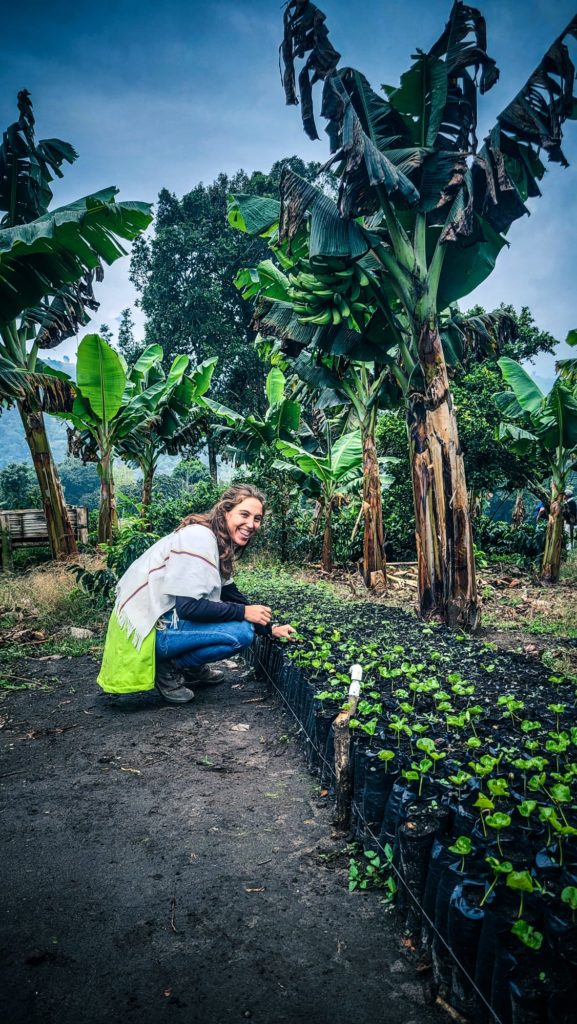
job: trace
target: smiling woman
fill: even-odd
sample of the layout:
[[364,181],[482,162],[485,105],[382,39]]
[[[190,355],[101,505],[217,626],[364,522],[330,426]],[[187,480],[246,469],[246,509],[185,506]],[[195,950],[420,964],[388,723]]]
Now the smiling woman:
[[289,625],[271,625],[271,609],[267,606],[253,603],[237,589],[232,579],[233,561],[247,546],[263,521],[265,497],[253,485],[243,484],[229,488],[209,512],[186,517],[176,531],[158,541],[133,563],[119,582],[115,607],[109,626],[102,665],[98,681],[103,690],[118,693],[150,689],[155,686],[169,703],[189,703],[194,697],[192,686],[214,685],[222,681],[223,673],[210,667],[210,663],[232,656],[251,645],[255,631],[279,638],[291,638],[293,631]]

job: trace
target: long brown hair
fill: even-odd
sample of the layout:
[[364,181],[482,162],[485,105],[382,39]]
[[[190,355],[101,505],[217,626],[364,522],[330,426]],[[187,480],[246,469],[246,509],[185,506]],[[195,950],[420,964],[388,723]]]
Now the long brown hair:
[[250,484],[240,484],[233,486],[225,491],[215,505],[207,513],[197,514],[192,514],[184,518],[176,529],[181,529],[186,526],[196,524],[205,526],[212,530],[216,538],[219,552],[220,566],[220,573],[223,579],[228,579],[232,574],[232,566],[238,547],[233,543],[228,530],[225,515],[247,498],[252,498],[257,500],[262,504],[264,514],[266,501],[265,497],[257,488]]

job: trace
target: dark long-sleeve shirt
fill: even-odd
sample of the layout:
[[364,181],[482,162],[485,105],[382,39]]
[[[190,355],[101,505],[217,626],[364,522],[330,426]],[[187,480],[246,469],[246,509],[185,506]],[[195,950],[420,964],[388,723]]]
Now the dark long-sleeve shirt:
[[[222,587],[221,594],[221,600],[215,601],[204,598],[193,598],[177,597],[175,605],[176,613],[179,618],[195,622],[211,622],[244,621],[244,607],[253,602],[240,592],[234,583],[229,583]],[[255,631],[262,635],[271,635],[271,626],[261,626],[255,624]]]

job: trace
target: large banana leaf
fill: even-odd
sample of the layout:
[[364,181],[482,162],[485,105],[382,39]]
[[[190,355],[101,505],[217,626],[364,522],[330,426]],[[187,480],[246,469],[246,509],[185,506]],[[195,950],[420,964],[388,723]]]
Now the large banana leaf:
[[282,371],[277,367],[273,367],[269,372],[266,379],[266,394],[269,407],[273,407],[277,405],[283,400],[286,383],[286,378]]
[[55,295],[65,286],[78,281],[86,272],[98,268],[101,261],[110,264],[126,253],[118,239],[133,240],[152,220],[150,204],[134,202],[115,203],[116,188],[110,188],[44,215],[30,223],[0,230],[0,322],[9,322],[50,295]]
[[218,362],[218,356],[210,357],[199,364],[190,374],[190,380],[194,390],[194,397],[197,398],[204,396],[211,386],[212,378],[215,369]]
[[280,216],[280,202],[272,198],[242,194],[236,194],[229,197],[227,207],[227,217],[231,226],[251,235],[261,235],[266,238],[277,229]]
[[549,444],[560,445],[566,450],[571,451],[577,448],[577,398],[570,390],[557,380],[546,399],[545,406],[544,426],[547,432]]
[[247,300],[256,295],[262,295],[275,300],[286,301],[290,285],[287,277],[270,259],[260,262],[255,268],[244,268],[239,271],[234,280],[235,285],[241,292],[243,299]]
[[146,377],[152,368],[162,362],[163,356],[163,348],[158,344],[150,344],[144,351],[132,367],[130,373],[130,378],[134,380],[136,379],[140,380]]
[[331,450],[331,462],[336,480],[338,480],[351,470],[359,466],[362,459],[362,440],[360,430],[354,430],[342,434],[334,443]]
[[541,408],[545,396],[536,383],[522,366],[514,360],[507,357],[503,357],[497,361],[504,379],[510,387],[523,411],[531,415],[538,412]]
[[[121,406],[126,383],[126,375],[121,361],[117,353],[97,334],[84,336],[80,343],[77,356],[77,386],[83,400],[82,413],[86,412],[85,402],[98,422],[108,423],[116,416]],[[77,415],[81,413],[80,404],[75,410]]]
[[[317,457],[307,452],[298,446],[289,442],[280,440],[276,442],[276,447],[286,459],[290,460],[287,467],[292,468],[291,463],[303,472],[312,476],[321,482],[327,484],[331,482],[333,477],[326,459]],[[279,463],[279,468],[287,468],[281,463]]]

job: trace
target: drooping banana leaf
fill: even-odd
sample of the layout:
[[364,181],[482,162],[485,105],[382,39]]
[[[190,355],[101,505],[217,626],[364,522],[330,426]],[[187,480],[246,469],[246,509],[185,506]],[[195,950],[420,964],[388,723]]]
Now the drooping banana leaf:
[[18,367],[13,363],[0,355],[0,413],[3,404],[10,405],[17,401],[23,401],[46,412],[53,413],[65,413],[70,411],[76,394],[73,382],[68,377],[38,360],[36,371],[32,372],[25,368]]
[[29,223],[0,230],[0,321],[6,323],[17,317],[25,310],[36,306],[48,295],[56,295],[63,287],[79,280],[87,272],[99,267],[101,261],[110,264],[126,253],[118,239],[133,240],[150,222],[152,218],[150,204],[131,202],[115,203],[116,188],[110,188],[49,213]]
[[279,228],[279,241],[291,242],[306,216],[310,214],[309,258],[313,262],[317,256],[324,259],[337,258],[346,261],[355,260],[367,253],[370,247],[369,239],[363,229],[354,221],[346,221],[340,216],[336,203],[315,186],[286,167],[282,174],[280,183],[281,205],[281,214]]
[[79,281],[65,286],[52,298],[48,298],[31,308],[26,309],[20,320],[20,329],[30,326],[38,327],[34,338],[37,347],[44,350],[56,347],[68,338],[78,333],[80,328],[87,325],[92,317],[88,311],[95,312],[100,306],[94,295],[93,288],[93,279],[101,280],[100,267],[96,271],[88,271]]
[[287,104],[297,105],[298,101],[295,86],[294,56],[302,57],[309,51],[309,56],[299,75],[299,89],[303,123],[306,134],[313,140],[319,138],[314,120],[312,98],[312,86],[318,79],[324,79],[337,65],[341,55],[332,47],[328,37],[328,32],[325,25],[325,16],[314,4],[300,0],[289,0],[286,6],[284,16],[284,35],[281,50],[283,65],[283,83]]
[[5,130],[0,148],[0,210],[5,212],[5,216],[0,223],[0,227],[13,226],[34,220],[46,212],[52,198],[52,192],[49,185],[54,176],[62,177],[61,166],[63,162],[73,163],[79,156],[71,145],[58,139],[50,139],[36,143],[34,137],[34,118],[30,94],[26,89],[19,91],[17,99],[20,118]]

